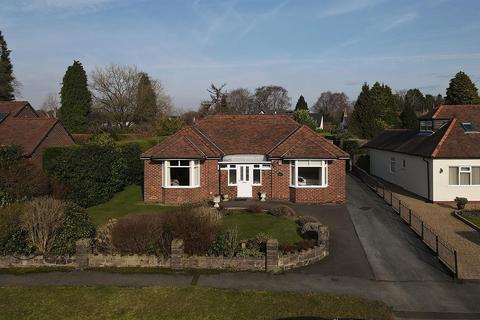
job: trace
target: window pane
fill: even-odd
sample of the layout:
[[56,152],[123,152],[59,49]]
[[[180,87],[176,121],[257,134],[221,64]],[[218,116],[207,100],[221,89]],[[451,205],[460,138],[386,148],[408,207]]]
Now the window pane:
[[321,185],[321,168],[315,167],[299,167],[298,170],[298,185],[301,186],[308,186]]
[[390,163],[390,171],[392,172],[396,172],[396,160],[395,158],[391,158]]
[[179,162],[178,160],[171,160],[170,162],[169,160],[169,165],[172,166],[178,166]]
[[227,165],[226,164],[222,164],[221,163],[220,168],[224,169],[222,168],[227,168]]
[[480,167],[472,167],[472,184],[475,185],[480,185]]
[[245,181],[249,181],[250,179],[249,175],[250,169],[250,167],[244,167],[245,169],[245,173],[246,171],[245,176]]
[[293,161],[290,166],[290,173],[291,181],[291,185],[295,185],[296,178],[295,175],[295,166]]
[[259,184],[261,183],[260,179],[261,181],[261,170],[257,169],[254,169],[253,172],[253,183],[255,184]]
[[459,183],[458,171],[458,167],[449,167],[449,184],[452,185],[458,185]]
[[237,182],[237,170],[235,169],[230,169],[229,172],[229,184],[236,184]]
[[190,184],[190,177],[189,168],[170,168],[170,185],[173,186],[189,186]]
[[192,181],[192,185],[199,185],[200,183],[199,170],[199,166],[194,166],[192,169],[192,176],[193,174]]
[[460,185],[470,185],[470,173],[460,173]]
[[180,166],[188,166],[190,165],[190,161],[188,160],[180,160],[182,161],[178,161],[180,162]]
[[260,165],[254,165],[254,168],[260,168]]

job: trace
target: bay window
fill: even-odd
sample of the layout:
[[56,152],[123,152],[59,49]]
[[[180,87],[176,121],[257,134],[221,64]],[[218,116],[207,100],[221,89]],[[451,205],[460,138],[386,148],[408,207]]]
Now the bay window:
[[176,188],[187,187],[198,187],[200,184],[200,164],[198,160],[170,160],[164,162],[164,187]]
[[295,187],[324,187],[328,186],[328,165],[327,161],[323,160],[297,160],[291,161],[290,168],[290,178],[291,176],[290,186]]
[[449,185],[480,185],[480,166],[450,166],[449,169]]

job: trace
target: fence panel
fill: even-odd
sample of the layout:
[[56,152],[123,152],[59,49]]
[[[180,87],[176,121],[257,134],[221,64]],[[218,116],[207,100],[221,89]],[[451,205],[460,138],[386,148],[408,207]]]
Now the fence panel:
[[421,219],[416,215],[412,212],[411,215],[410,227],[414,230],[415,233],[421,237],[423,237],[423,233],[422,235],[423,229],[423,223]]
[[431,249],[432,249],[436,254],[438,249],[437,246],[438,237],[437,236],[434,232],[428,225],[424,223],[423,226],[423,242]]
[[397,211],[395,212],[399,213],[400,207],[400,200],[394,196],[392,196],[392,201],[391,205],[394,211]]
[[455,275],[458,276],[458,272],[457,259],[456,251],[450,247],[440,239],[438,241],[438,258],[451,270],[452,270]]
[[410,224],[410,219],[409,214],[410,216],[410,211],[408,207],[407,207],[402,203],[401,202],[399,206],[400,210],[400,216],[403,220],[409,224]]
[[384,191],[384,187],[379,185],[379,186],[376,187],[376,189],[377,195],[378,195],[383,198]]
[[384,194],[383,196],[384,200],[387,204],[392,205],[392,192],[390,190],[384,189]]

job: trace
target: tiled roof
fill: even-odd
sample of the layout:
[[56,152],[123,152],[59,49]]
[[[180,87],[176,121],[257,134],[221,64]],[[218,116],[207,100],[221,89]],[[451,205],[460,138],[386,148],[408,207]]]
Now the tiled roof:
[[4,113],[8,112],[11,116],[15,116],[26,106],[30,104],[26,101],[0,101],[0,112]]
[[49,132],[59,120],[48,118],[23,118],[17,119],[11,117],[0,124],[0,145],[12,145],[10,144],[20,145],[23,147],[25,156],[30,156]]
[[332,158],[349,157],[346,153],[309,128],[302,126],[288,116],[284,115],[217,115],[206,117],[193,126],[185,128],[145,152],[141,157],[152,158],[219,158],[225,155],[240,154],[256,154],[282,158]]
[[476,128],[480,130],[480,105],[442,105],[420,119],[449,119],[451,120],[432,135],[420,134],[416,131],[402,130],[387,130],[383,133],[367,143],[364,147],[385,150],[427,157],[438,158],[480,158],[480,133],[466,132],[461,122],[471,122]]

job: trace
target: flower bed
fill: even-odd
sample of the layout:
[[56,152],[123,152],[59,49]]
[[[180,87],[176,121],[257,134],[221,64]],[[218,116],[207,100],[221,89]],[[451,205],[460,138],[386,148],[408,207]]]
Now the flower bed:
[[476,230],[480,232],[480,211],[476,210],[463,210],[459,211],[455,211],[453,214],[457,218]]

